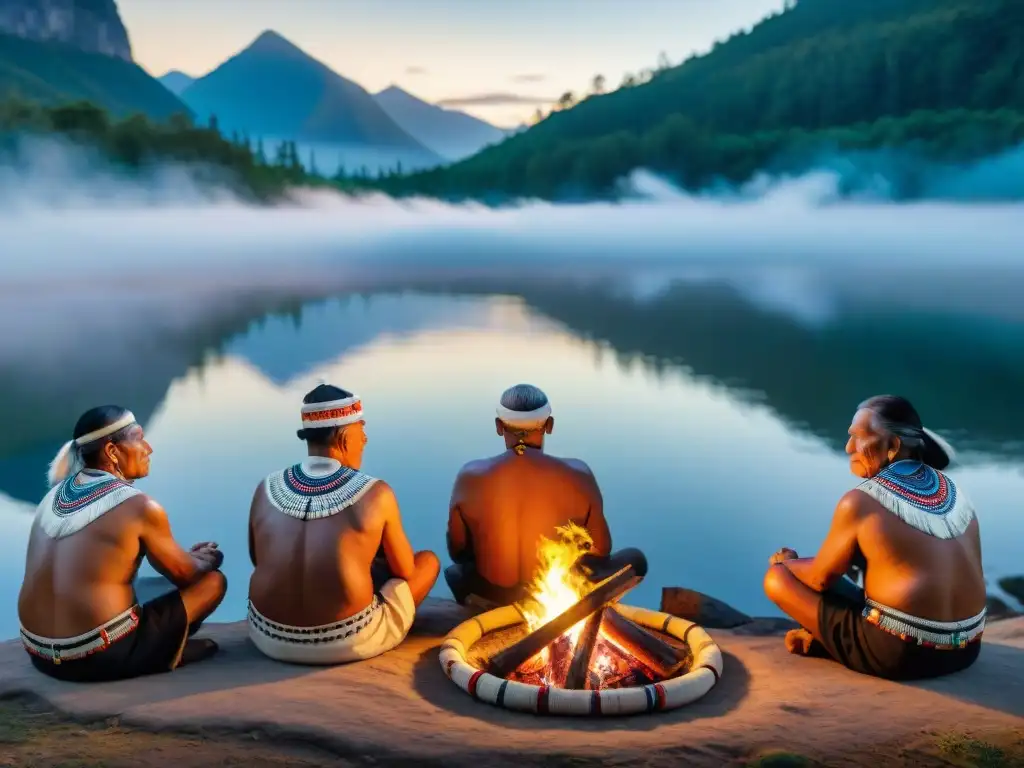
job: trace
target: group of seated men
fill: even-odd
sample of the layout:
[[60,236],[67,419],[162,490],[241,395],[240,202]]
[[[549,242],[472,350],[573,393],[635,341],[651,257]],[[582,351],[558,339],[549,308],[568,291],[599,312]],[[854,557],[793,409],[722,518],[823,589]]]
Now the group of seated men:
[[[882,395],[862,403],[854,417],[847,446],[852,471],[864,480],[839,501],[825,542],[813,559],[784,548],[772,556],[764,584],[768,596],[801,626],[785,637],[791,653],[829,657],[855,671],[892,679],[932,677],[964,669],[978,657],[986,604],[977,518],[967,497],[943,471],[953,457],[950,447],[923,426],[915,409],[903,398]],[[223,554],[215,542],[202,542],[185,551],[173,538],[165,509],[132,485],[148,473],[151,448],[131,411],[104,405],[84,413],[50,468],[50,490],[39,506],[31,532],[19,609],[22,641],[35,668],[55,678],[81,682],[119,679],[169,671],[216,654],[216,642],[192,637],[224,598]],[[249,553],[254,568],[248,590],[249,639],[262,654],[283,662],[326,665],[363,660],[392,650],[406,638],[418,608],[436,583],[441,563],[433,552],[415,552],[406,535],[396,496],[387,484],[360,471],[367,438],[361,399],[346,391],[323,383],[303,398],[299,436],[308,446],[306,459],[264,478],[253,494],[249,522]],[[612,544],[597,483],[586,463],[546,455],[543,441],[555,425],[547,396],[535,386],[517,385],[501,395],[495,424],[506,449],[499,455],[464,465],[455,482],[449,508],[447,582],[458,603],[482,609],[520,601],[536,566],[537,542],[571,521],[590,532],[594,555],[608,554]],[[134,584],[144,558],[176,588],[140,606]]]

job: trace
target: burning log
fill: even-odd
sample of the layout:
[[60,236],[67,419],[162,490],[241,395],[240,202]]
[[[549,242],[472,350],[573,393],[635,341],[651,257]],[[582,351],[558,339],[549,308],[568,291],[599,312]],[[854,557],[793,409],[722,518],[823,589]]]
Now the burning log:
[[506,678],[515,670],[581,621],[597,612],[637,585],[642,579],[634,568],[632,562],[628,562],[622,569],[599,584],[590,592],[569,608],[516,643],[496,654],[489,660],[488,671],[497,677]]
[[642,664],[656,673],[660,679],[667,679],[674,676],[689,662],[690,658],[686,652],[659,638],[618,613],[613,607],[603,612],[604,620],[602,631],[609,640],[632,655]]
[[565,687],[571,689],[584,689],[587,685],[595,648],[597,644],[605,615],[610,611],[606,608],[601,608],[588,618],[581,633],[566,676]]
[[627,566],[631,567],[636,575],[642,580],[646,575],[648,570],[648,565],[646,557],[641,550],[634,548],[625,548],[606,556],[587,553],[581,556],[574,565],[574,570],[583,575],[591,582],[596,583],[603,581]]

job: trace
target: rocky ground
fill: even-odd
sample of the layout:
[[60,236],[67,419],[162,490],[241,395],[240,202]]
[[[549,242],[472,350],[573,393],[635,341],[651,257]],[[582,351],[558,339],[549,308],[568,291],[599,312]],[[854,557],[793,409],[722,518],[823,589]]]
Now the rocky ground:
[[444,677],[436,657],[440,638],[465,615],[449,601],[428,601],[408,641],[391,653],[368,662],[325,670],[280,665],[259,656],[248,642],[244,624],[213,625],[202,630],[222,643],[221,657],[162,677],[98,686],[68,686],[42,677],[30,667],[18,642],[0,643],[0,766],[297,765],[544,765],[548,766],[787,765],[1024,766],[1024,616],[991,623],[979,663],[963,674],[925,683],[901,685],[854,675],[825,660],[792,658],[784,650],[780,635],[787,625],[776,620],[751,620],[704,596],[669,589],[665,600],[689,601],[726,654],[722,681],[703,699],[681,710],[626,718],[580,719],[544,718],[500,710],[473,700]]

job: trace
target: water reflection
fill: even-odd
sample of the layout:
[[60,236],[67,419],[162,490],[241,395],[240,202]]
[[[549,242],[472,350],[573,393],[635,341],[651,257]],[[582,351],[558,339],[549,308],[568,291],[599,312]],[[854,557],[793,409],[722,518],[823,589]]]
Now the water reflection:
[[294,435],[301,396],[322,378],[356,390],[366,398],[370,439],[366,469],[395,486],[415,545],[443,551],[446,510],[452,479],[463,461],[501,449],[491,426],[494,399],[507,384],[532,380],[549,391],[557,416],[552,451],[588,460],[602,485],[616,546],[640,546],[650,555],[651,574],[632,599],[654,606],[662,584],[682,584],[711,592],[751,612],[774,612],[757,588],[767,555],[783,544],[809,552],[821,541],[832,505],[853,482],[839,451],[851,408],[859,399],[879,391],[897,391],[914,399],[932,425],[974,451],[972,465],[957,473],[981,508],[987,566],[996,572],[1012,569],[1024,524],[1008,502],[1024,491],[1020,469],[1024,413],[1004,407],[1024,385],[1024,333],[1018,319],[969,312],[895,311],[888,304],[830,302],[828,315],[786,312],[728,282],[685,280],[639,293],[614,285],[506,282],[502,298],[493,283],[418,286],[418,293],[348,297],[303,305],[295,298],[273,317],[257,298],[146,325],[143,318],[126,346],[72,347],[60,353],[76,379],[44,374],[52,353],[6,360],[0,371],[4,423],[23,425],[0,436],[0,530],[8,567],[0,575],[0,631],[10,637],[30,507],[42,496],[44,467],[83,408],[105,401],[123,402],[141,416],[155,450],[152,476],[139,484],[168,507],[178,537],[185,543],[216,537],[226,550],[231,595],[216,617],[241,619],[249,570],[244,530],[247,506],[257,479],[297,458],[303,448]]

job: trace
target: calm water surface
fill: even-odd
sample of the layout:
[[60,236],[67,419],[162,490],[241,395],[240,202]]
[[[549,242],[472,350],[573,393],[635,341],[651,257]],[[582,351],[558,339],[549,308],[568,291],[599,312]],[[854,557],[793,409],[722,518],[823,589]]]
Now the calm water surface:
[[275,315],[257,301],[215,318],[178,305],[175,324],[142,315],[136,335],[126,334],[118,345],[59,347],[54,339],[9,353],[0,371],[6,432],[0,444],[0,637],[17,633],[16,604],[32,510],[44,491],[45,466],[84,408],[111,400],[133,408],[153,445],[152,474],[138,485],[165,505],[182,544],[214,538],[223,547],[230,592],[216,620],[243,619],[249,570],[245,524],[252,491],[263,475],[300,459],[304,448],[295,435],[302,395],[322,380],[354,390],[364,398],[369,439],[364,469],[395,487],[412,544],[444,554],[447,506],[452,480],[463,462],[502,449],[493,429],[494,401],[505,387],[524,380],[547,390],[557,422],[548,450],[589,461],[601,485],[616,547],[638,546],[649,556],[650,574],[628,599],[655,608],[663,585],[683,585],[713,594],[752,614],[775,614],[759,587],[768,556],[783,545],[810,555],[822,541],[835,501],[855,483],[842,452],[849,417],[859,399],[886,390],[914,398],[928,423],[963,449],[965,464],[954,472],[980,509],[986,565],[992,574],[1023,570],[1024,412],[1017,406],[1024,382],[1024,319],[982,299],[979,307],[955,307],[945,301],[896,304],[785,280],[740,289],[726,282],[684,281],[670,284],[659,278],[649,285],[566,286],[555,283],[505,286],[457,285],[293,302]]

